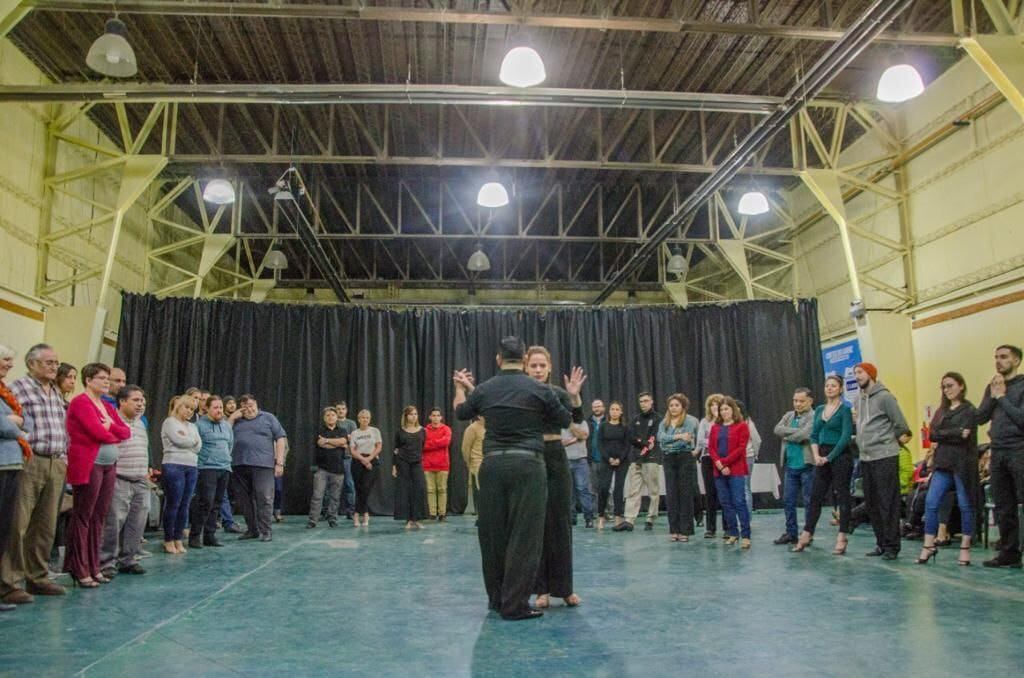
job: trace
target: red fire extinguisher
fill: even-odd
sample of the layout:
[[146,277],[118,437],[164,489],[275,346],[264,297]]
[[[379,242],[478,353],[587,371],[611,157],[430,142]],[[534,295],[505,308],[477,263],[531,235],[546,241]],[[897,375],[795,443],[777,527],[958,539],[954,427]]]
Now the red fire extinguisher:
[[923,449],[930,449],[931,445],[930,436],[930,428],[928,422],[923,422],[920,433],[921,435],[921,443]]

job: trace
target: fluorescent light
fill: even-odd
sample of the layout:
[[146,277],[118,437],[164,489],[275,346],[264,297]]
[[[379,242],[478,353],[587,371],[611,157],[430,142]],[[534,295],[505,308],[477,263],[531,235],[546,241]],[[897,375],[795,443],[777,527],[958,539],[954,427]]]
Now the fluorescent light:
[[751,191],[744,194],[741,198],[738,204],[737,210],[741,215],[754,216],[767,213],[770,208],[766,197],[761,191]]
[[477,273],[489,270],[491,266],[489,259],[482,249],[480,245],[478,245],[476,250],[470,257],[467,263],[467,268],[469,271]]
[[877,90],[877,98],[881,101],[889,103],[899,103],[915,98],[924,92],[924,85],[920,73],[910,64],[899,64],[887,68],[879,79]]
[[506,85],[523,88],[538,85],[546,79],[546,73],[543,61],[538,53],[532,47],[521,46],[510,49],[504,58],[500,67],[499,78]]
[[207,184],[203,193],[203,199],[207,202],[218,205],[224,205],[234,203],[236,198],[233,186],[230,182],[224,179],[214,179]]
[[107,21],[105,27],[105,32],[92,43],[86,58],[87,65],[93,70],[105,76],[121,78],[132,77],[137,73],[137,63],[133,49],[126,39],[127,31],[126,25],[118,19],[114,18]]
[[498,182],[488,182],[481,187],[478,193],[477,200],[477,204],[482,207],[493,208],[498,208],[509,204],[509,198],[508,193],[504,186]]

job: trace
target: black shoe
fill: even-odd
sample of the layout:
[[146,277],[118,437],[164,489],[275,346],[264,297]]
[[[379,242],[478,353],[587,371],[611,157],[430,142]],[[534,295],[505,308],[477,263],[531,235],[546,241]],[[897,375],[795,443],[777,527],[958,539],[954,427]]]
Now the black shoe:
[[245,540],[258,539],[260,535],[246,532],[239,536],[238,540]]
[[347,511],[345,515],[347,520],[353,520],[353,518],[354,512],[350,511]]
[[773,544],[778,545],[784,545],[798,542],[797,541],[797,538],[788,534],[789,533],[783,533],[781,536],[773,541]]
[[447,522],[447,518],[445,514],[441,514],[443,515],[439,515],[437,520],[442,523]]
[[653,522],[647,522],[646,521],[644,530],[647,531],[653,531]]
[[1000,555],[992,559],[987,560],[982,563],[984,567],[995,568],[1010,568],[1021,569],[1022,565],[1021,560],[1008,560]]
[[529,611],[512,616],[501,615],[503,619],[509,621],[517,621],[522,620],[535,619],[543,616],[544,613],[540,610],[531,608]]
[[884,552],[881,548],[875,548],[875,549],[866,553],[865,556],[870,557],[877,557],[882,556]]
[[224,543],[217,539],[212,537],[210,538],[203,538],[203,546],[214,547],[223,547]]
[[312,529],[316,527],[317,523],[313,520],[309,520],[307,523],[307,529]]
[[224,528],[224,531],[228,533],[239,534],[243,534],[246,532],[241,527],[236,524],[232,524]]
[[704,534],[704,538],[707,539],[712,539],[716,537],[717,536],[715,531],[706,531]]
[[334,528],[337,527],[337,521],[335,520],[330,520],[329,519],[328,524],[330,528]]
[[114,566],[108,566],[108,567],[101,569],[101,574],[105,577],[111,579],[115,577],[118,571]]
[[585,528],[593,528],[594,526],[594,521],[591,519],[589,519],[585,521]]
[[272,541],[272,535],[268,533],[260,536],[259,539],[262,542],[268,542]]
[[203,548],[203,545],[199,538],[190,538],[187,544],[189,548],[199,549]]
[[697,527],[701,527],[705,524],[704,523],[702,518],[698,518],[696,521],[695,526]]
[[633,524],[627,521],[623,521],[623,522],[616,526],[612,528],[612,531],[633,531],[634,527]]
[[125,574],[134,575],[141,575],[146,573],[145,569],[138,564],[134,564],[129,566],[122,566],[118,567],[118,572]]
[[886,551],[881,556],[883,560],[890,561],[896,560],[898,557],[898,553],[891,551]]

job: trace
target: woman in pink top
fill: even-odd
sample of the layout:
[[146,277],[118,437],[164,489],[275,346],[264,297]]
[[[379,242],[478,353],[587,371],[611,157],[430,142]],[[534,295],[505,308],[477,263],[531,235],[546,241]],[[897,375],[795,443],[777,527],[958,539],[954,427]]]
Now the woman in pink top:
[[65,569],[77,584],[85,588],[94,588],[111,580],[101,575],[99,554],[105,522],[115,487],[118,443],[131,437],[131,432],[114,407],[101,398],[109,392],[110,367],[101,363],[90,363],[82,368],[81,373],[85,391],[71,400],[68,407],[66,421],[69,443],[67,473],[67,482],[73,486],[73,504],[68,530]]

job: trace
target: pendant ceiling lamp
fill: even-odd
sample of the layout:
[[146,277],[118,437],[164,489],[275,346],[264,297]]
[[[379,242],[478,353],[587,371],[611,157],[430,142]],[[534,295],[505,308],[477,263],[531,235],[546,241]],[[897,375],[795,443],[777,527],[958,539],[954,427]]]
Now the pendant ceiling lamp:
[[489,208],[499,208],[509,204],[509,195],[502,183],[495,181],[484,183],[479,190],[477,198],[477,204],[482,207]]
[[675,248],[672,255],[668,261],[666,269],[668,273],[679,275],[683,275],[687,272],[688,266],[685,258],[681,253],[678,248]]
[[765,194],[758,190],[755,190],[744,193],[739,202],[737,208],[739,214],[747,216],[756,216],[769,212],[769,204]]
[[264,260],[264,267],[270,270],[275,271],[283,270],[288,268],[288,259],[284,252],[279,249],[275,244],[267,254]]
[[224,179],[215,179],[207,183],[203,193],[203,199],[207,202],[217,205],[224,205],[234,203],[236,198],[233,185],[228,181]]
[[899,63],[890,66],[885,70],[879,80],[876,95],[878,100],[888,103],[900,103],[915,98],[923,93],[925,88],[918,70],[908,63]]
[[137,64],[134,50],[126,39],[127,27],[122,21],[115,17],[106,22],[104,34],[97,38],[90,48],[86,58],[86,63],[92,70],[105,76],[117,78],[125,78],[134,76],[137,72]]
[[491,269],[491,264],[489,259],[482,249],[482,246],[478,243],[474,252],[470,257],[467,263],[467,270],[474,273],[480,273]]
[[546,78],[546,72],[543,61],[537,51],[529,46],[523,45],[511,48],[503,59],[499,73],[499,79],[506,85],[523,88],[535,86],[543,82]]

